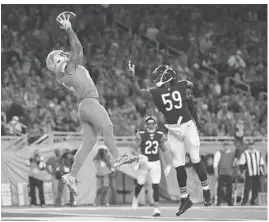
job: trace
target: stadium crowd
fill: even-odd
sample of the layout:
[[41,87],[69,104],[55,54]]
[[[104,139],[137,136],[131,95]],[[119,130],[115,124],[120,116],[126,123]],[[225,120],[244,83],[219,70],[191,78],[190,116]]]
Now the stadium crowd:
[[[77,111],[77,103],[73,95],[57,82],[52,74],[45,67],[45,57],[52,49],[61,48],[67,51],[69,46],[68,38],[55,21],[56,15],[65,10],[72,11],[77,14],[75,29],[83,45],[85,57],[85,65],[96,83],[100,96],[101,103],[105,105],[111,116],[116,136],[133,135],[136,129],[140,127],[145,114],[156,114],[162,124],[163,120],[153,104],[147,103],[134,96],[131,90],[127,76],[128,68],[128,60],[132,60],[136,66],[136,71],[142,87],[151,87],[150,75],[153,69],[160,64],[168,64],[176,70],[180,78],[187,79],[194,83],[194,96],[198,113],[200,134],[204,136],[216,136],[233,135],[234,125],[240,118],[245,122],[246,136],[267,136],[267,53],[266,6],[260,6],[253,7],[241,5],[235,6],[214,6],[206,5],[199,7],[184,5],[173,6],[153,5],[138,5],[134,6],[120,5],[105,6],[79,5],[27,5],[23,7],[14,5],[2,5],[2,39],[1,43],[2,49],[1,91],[2,95],[2,135],[15,134],[9,127],[14,116],[18,117],[19,121],[27,126],[29,135],[38,136],[53,131],[78,131],[80,127]],[[113,17],[132,28],[132,33],[111,26]],[[159,48],[149,46],[141,35],[160,42]],[[173,53],[166,47],[170,45],[180,53]]]

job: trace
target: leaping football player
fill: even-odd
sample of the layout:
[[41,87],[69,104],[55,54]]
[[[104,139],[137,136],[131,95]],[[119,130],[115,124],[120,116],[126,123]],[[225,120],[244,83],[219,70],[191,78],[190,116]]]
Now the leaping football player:
[[79,102],[78,111],[78,115],[82,125],[83,143],[76,153],[73,166],[69,174],[65,174],[62,178],[63,182],[67,184],[70,190],[74,195],[78,195],[78,183],[77,179],[78,173],[89,153],[96,143],[99,132],[103,134],[105,144],[108,148],[113,158],[112,163],[114,168],[124,164],[131,163],[139,158],[135,156],[131,157],[125,154],[121,155],[117,149],[113,133],[113,125],[106,110],[99,102],[99,96],[95,85],[87,69],[83,65],[83,48],[72,27],[70,20],[70,15],[76,15],[71,12],[63,12],[57,16],[56,21],[60,23],[60,28],[65,30],[68,34],[71,47],[71,52],[65,52],[61,50],[54,50],[47,55],[46,62],[47,68],[54,73],[58,82],[73,92]]
[[178,185],[180,189],[181,203],[176,214],[178,216],[184,213],[187,209],[191,208],[193,204],[187,191],[187,176],[185,166],[185,159],[186,151],[188,151],[191,159],[202,185],[203,190],[204,204],[206,206],[211,206],[211,195],[208,184],[206,170],[201,160],[199,151],[200,147],[200,141],[197,128],[195,122],[197,123],[197,114],[194,108],[192,97],[192,89],[193,85],[190,81],[184,80],[178,80],[176,73],[170,66],[164,65],[159,66],[152,71],[152,80],[157,86],[149,89],[141,89],[135,77],[135,66],[129,60],[129,76],[132,83],[132,88],[136,95],[147,101],[153,101],[159,110],[159,111],[163,113],[166,123],[165,125],[168,130],[168,141],[173,158],[173,165],[176,169]]
[[[161,215],[159,207],[159,184],[161,180],[160,148],[162,149],[166,163],[170,163],[172,160],[168,151],[169,149],[166,143],[167,139],[166,135],[162,132],[157,130],[157,122],[154,116],[149,116],[145,118],[145,126],[146,130],[142,130],[137,132],[136,139],[136,152],[140,150],[139,159],[139,163],[137,164],[138,170],[137,184],[135,188],[135,194],[132,203],[132,207],[134,210],[138,208],[138,197],[140,192],[142,188],[145,183],[149,174],[152,184],[153,191],[154,209],[152,215],[156,217]],[[165,170],[165,175],[169,173],[172,167],[168,164]]]

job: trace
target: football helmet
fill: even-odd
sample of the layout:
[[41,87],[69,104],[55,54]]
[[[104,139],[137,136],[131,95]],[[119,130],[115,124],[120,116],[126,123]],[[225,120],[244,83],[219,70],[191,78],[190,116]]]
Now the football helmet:
[[173,80],[177,80],[176,72],[175,72],[173,68],[167,65],[161,65],[154,69],[152,73],[152,79],[154,83],[155,83],[157,87],[161,87],[164,84],[169,82]]
[[46,60],[46,65],[49,70],[56,73],[57,72],[59,72],[61,68],[63,63],[69,60],[70,56],[70,53],[67,53],[62,50],[55,50],[51,52],[50,52],[47,57]]
[[152,116],[149,116],[145,118],[145,126],[146,130],[150,133],[154,133],[157,129],[157,122],[156,118]]

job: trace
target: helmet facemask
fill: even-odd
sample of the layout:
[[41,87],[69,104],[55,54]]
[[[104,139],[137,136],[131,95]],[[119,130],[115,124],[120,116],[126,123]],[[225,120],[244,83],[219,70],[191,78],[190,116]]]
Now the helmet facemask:
[[145,122],[145,126],[146,128],[149,133],[153,133],[157,130],[157,126],[156,119],[154,117],[150,116],[146,118]]
[[157,87],[161,87],[164,84],[169,82],[173,80],[176,80],[176,73],[173,69],[173,68],[167,65],[163,66],[158,66],[157,69],[156,67],[152,73],[152,77],[153,81],[156,85]]
[[67,53],[62,50],[53,50],[47,57],[46,62],[47,68],[51,71],[56,73],[60,71],[60,67],[61,68],[63,63],[69,60],[70,56],[70,53]]

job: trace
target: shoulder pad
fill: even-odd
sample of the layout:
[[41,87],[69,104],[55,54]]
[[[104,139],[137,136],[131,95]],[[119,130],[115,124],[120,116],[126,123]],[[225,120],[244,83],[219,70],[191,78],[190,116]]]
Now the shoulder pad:
[[161,131],[157,131],[158,134],[162,135],[165,134]]

